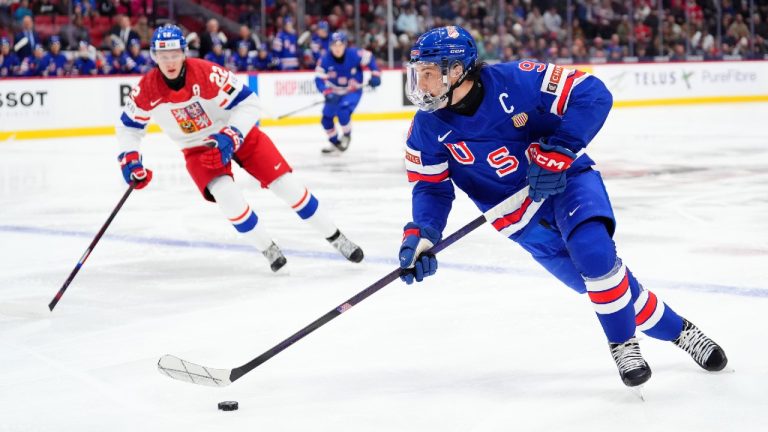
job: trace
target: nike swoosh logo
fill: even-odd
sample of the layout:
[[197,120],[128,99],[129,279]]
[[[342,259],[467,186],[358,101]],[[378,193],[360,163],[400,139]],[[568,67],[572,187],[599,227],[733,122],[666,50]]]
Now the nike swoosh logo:
[[154,101],[151,101],[150,104],[151,107],[154,107],[163,99],[161,98]]
[[275,165],[274,168],[276,170],[277,170],[281,167],[282,163],[279,163]]
[[569,217],[574,215],[576,211],[580,208],[580,205],[578,206],[572,210],[573,211],[568,212]]
[[442,143],[447,137],[448,135],[452,133],[452,130],[449,130],[448,132],[441,136],[438,136],[438,141]]

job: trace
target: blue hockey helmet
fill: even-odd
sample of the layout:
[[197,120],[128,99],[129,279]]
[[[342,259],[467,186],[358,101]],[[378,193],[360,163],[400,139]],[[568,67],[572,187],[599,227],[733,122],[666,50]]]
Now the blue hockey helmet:
[[[477,45],[471,34],[461,27],[457,26],[447,26],[430,30],[420,36],[412,47],[410,53],[410,60],[407,66],[406,94],[411,101],[424,111],[431,112],[444,107],[448,105],[454,89],[462,83],[470,72],[476,68],[477,56]],[[456,64],[463,66],[461,71],[455,68]],[[431,72],[426,70],[432,68]]]
[[317,26],[317,30],[322,30],[328,32],[330,29],[329,23],[327,21],[323,20],[322,20],[318,22]]
[[178,26],[171,24],[166,24],[154,30],[150,43],[150,54],[153,60],[158,61],[155,59],[155,55],[158,51],[171,50],[181,50],[185,52],[187,46],[187,42],[181,30]]
[[0,46],[10,46],[10,41],[8,38],[4,37],[0,37]]
[[471,34],[463,28],[458,26],[447,26],[430,30],[420,36],[412,47],[410,54],[410,62],[428,62],[450,66],[456,62],[461,63],[466,73],[475,68],[477,59],[477,45]]
[[347,34],[341,31],[338,31],[331,34],[329,43],[332,45],[336,43],[342,43],[346,45],[348,43],[348,39]]

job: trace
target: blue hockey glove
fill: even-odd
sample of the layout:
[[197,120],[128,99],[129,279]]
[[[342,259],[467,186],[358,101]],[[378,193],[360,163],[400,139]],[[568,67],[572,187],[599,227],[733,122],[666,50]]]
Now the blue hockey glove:
[[223,127],[219,132],[207,137],[202,144],[212,148],[204,152],[200,160],[204,167],[211,169],[220,169],[230,163],[234,153],[238,150],[244,139],[243,134],[234,126]]
[[141,189],[148,185],[152,178],[152,171],[143,167],[142,158],[139,152],[135,151],[131,151],[121,153],[118,158],[124,179],[128,184],[135,183],[135,189]]
[[378,87],[380,84],[381,86],[381,80],[380,76],[374,75],[373,74],[368,82],[368,84],[373,88]]
[[403,239],[399,252],[399,263],[402,270],[400,278],[409,285],[413,283],[414,279],[420,283],[425,277],[434,275],[438,267],[435,255],[431,254],[423,254],[423,252],[429,249],[437,243],[440,239],[440,233],[432,227],[422,227],[410,221],[404,228]]
[[557,194],[563,192],[566,186],[566,170],[569,168],[576,157],[575,153],[568,149],[560,146],[550,145],[546,143],[542,141],[531,144],[527,150],[527,155],[530,163],[527,174],[530,187],[529,192],[529,196],[535,201],[540,201],[548,196]]

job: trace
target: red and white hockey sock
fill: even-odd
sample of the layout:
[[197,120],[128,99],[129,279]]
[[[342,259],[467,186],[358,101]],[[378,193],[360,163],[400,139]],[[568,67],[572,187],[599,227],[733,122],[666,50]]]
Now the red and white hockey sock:
[[[639,294],[634,301],[635,320],[637,329],[642,331],[649,336],[659,339],[670,341],[676,339],[679,335],[683,327],[683,319],[652,292],[645,289],[638,283],[640,289]],[[630,278],[634,278],[630,271]]]
[[216,201],[221,211],[238,232],[242,233],[258,250],[263,252],[271,245],[273,241],[262,227],[258,223],[258,217],[245,200],[240,189],[229,176],[220,176],[210,182],[207,188]]
[[585,283],[589,297],[597,314],[598,318],[609,341],[615,343],[622,343],[635,335],[635,315],[632,306],[632,291],[630,287],[629,275],[626,266],[617,258],[616,266],[607,274],[598,278],[585,278]]
[[300,218],[306,221],[326,238],[333,236],[338,229],[330,218],[319,205],[319,201],[308,191],[307,187],[300,183],[296,177],[291,173],[286,173],[270,184],[268,188],[290,206],[298,214]]

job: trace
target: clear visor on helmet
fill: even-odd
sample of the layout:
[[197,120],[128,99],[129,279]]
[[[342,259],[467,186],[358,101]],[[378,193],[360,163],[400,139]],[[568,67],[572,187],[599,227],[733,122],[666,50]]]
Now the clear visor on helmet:
[[170,50],[152,50],[150,54],[153,60],[157,63],[162,63],[177,62],[183,59],[185,53],[180,49],[174,49]]
[[447,102],[450,85],[448,77],[438,64],[431,62],[414,62],[408,64],[406,68],[406,94],[409,100],[420,109],[427,112],[433,112],[446,106]]

